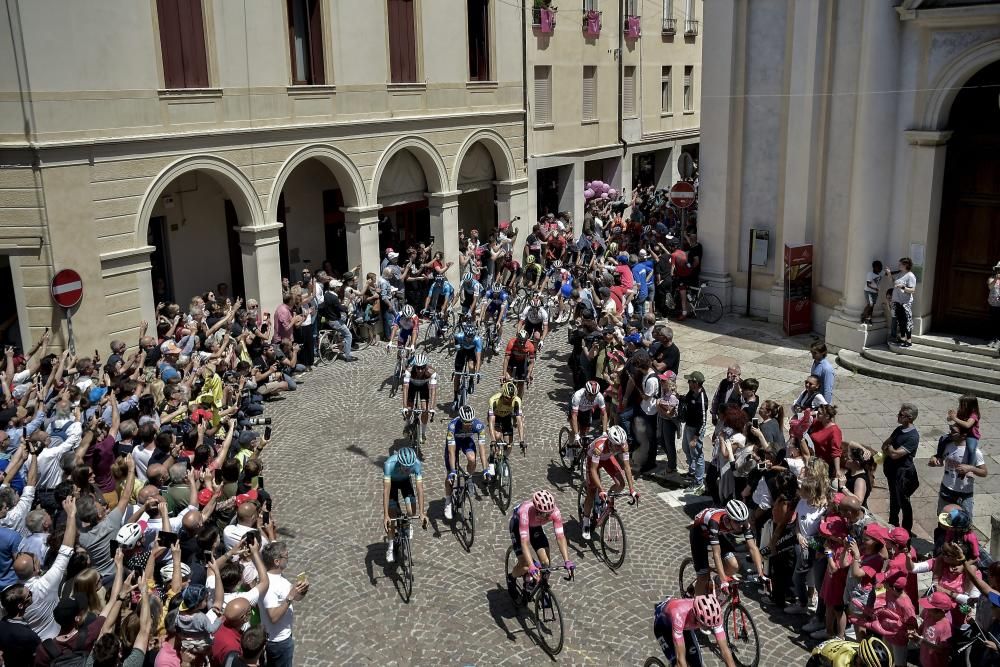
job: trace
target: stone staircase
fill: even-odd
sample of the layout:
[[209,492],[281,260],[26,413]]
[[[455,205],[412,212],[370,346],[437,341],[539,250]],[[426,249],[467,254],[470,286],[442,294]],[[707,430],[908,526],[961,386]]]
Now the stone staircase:
[[981,398],[1000,400],[1000,357],[997,350],[986,346],[982,340],[958,336],[927,335],[913,337],[913,347],[899,347],[893,344],[868,347],[861,354],[844,349],[838,353],[838,362],[846,368],[863,375],[957,393],[971,393]]

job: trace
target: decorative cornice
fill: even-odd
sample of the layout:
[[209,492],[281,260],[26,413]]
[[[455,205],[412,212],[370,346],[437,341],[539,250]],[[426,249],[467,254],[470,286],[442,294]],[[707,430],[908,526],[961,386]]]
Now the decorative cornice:
[[906,130],[903,134],[910,145],[931,147],[945,145],[951,138],[953,132],[948,130]]

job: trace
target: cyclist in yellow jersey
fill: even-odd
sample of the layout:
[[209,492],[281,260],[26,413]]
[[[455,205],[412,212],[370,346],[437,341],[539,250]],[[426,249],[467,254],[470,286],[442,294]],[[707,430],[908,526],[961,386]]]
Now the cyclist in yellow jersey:
[[500,391],[491,397],[489,403],[488,425],[491,439],[495,442],[502,441],[503,434],[507,432],[514,433],[515,427],[520,445],[523,449],[525,445],[524,440],[523,417],[521,411],[521,400],[517,395],[517,389],[515,383],[507,381],[503,384]]
[[893,660],[891,651],[881,639],[873,637],[857,642],[836,639],[825,641],[814,649],[807,663],[807,667],[893,667]]

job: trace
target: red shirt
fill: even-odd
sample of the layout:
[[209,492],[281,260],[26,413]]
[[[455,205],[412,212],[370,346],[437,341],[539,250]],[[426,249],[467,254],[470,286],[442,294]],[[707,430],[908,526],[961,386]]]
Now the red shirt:
[[842,433],[838,426],[832,422],[819,429],[816,422],[810,428],[808,432],[814,444],[816,456],[828,463],[831,479],[834,474],[834,461],[840,458],[842,453]]
[[222,624],[214,635],[211,653],[212,665],[216,667],[221,667],[225,664],[226,657],[230,652],[235,651],[242,657],[241,648],[241,634],[239,631]]
[[634,279],[628,264],[618,264],[615,269],[621,277],[621,286],[626,291],[631,290],[634,283]]
[[687,267],[687,253],[680,249],[676,249],[671,255],[671,260],[675,269],[675,274],[681,277],[686,277],[692,274],[693,270]]

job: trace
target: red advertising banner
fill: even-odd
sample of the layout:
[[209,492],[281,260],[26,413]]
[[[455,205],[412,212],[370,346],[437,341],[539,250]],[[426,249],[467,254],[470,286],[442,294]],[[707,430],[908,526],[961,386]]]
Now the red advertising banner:
[[803,244],[801,245],[786,245],[784,251],[784,287],[783,326],[785,334],[789,336],[808,333],[812,330],[811,310],[811,298],[813,271],[813,244]]

